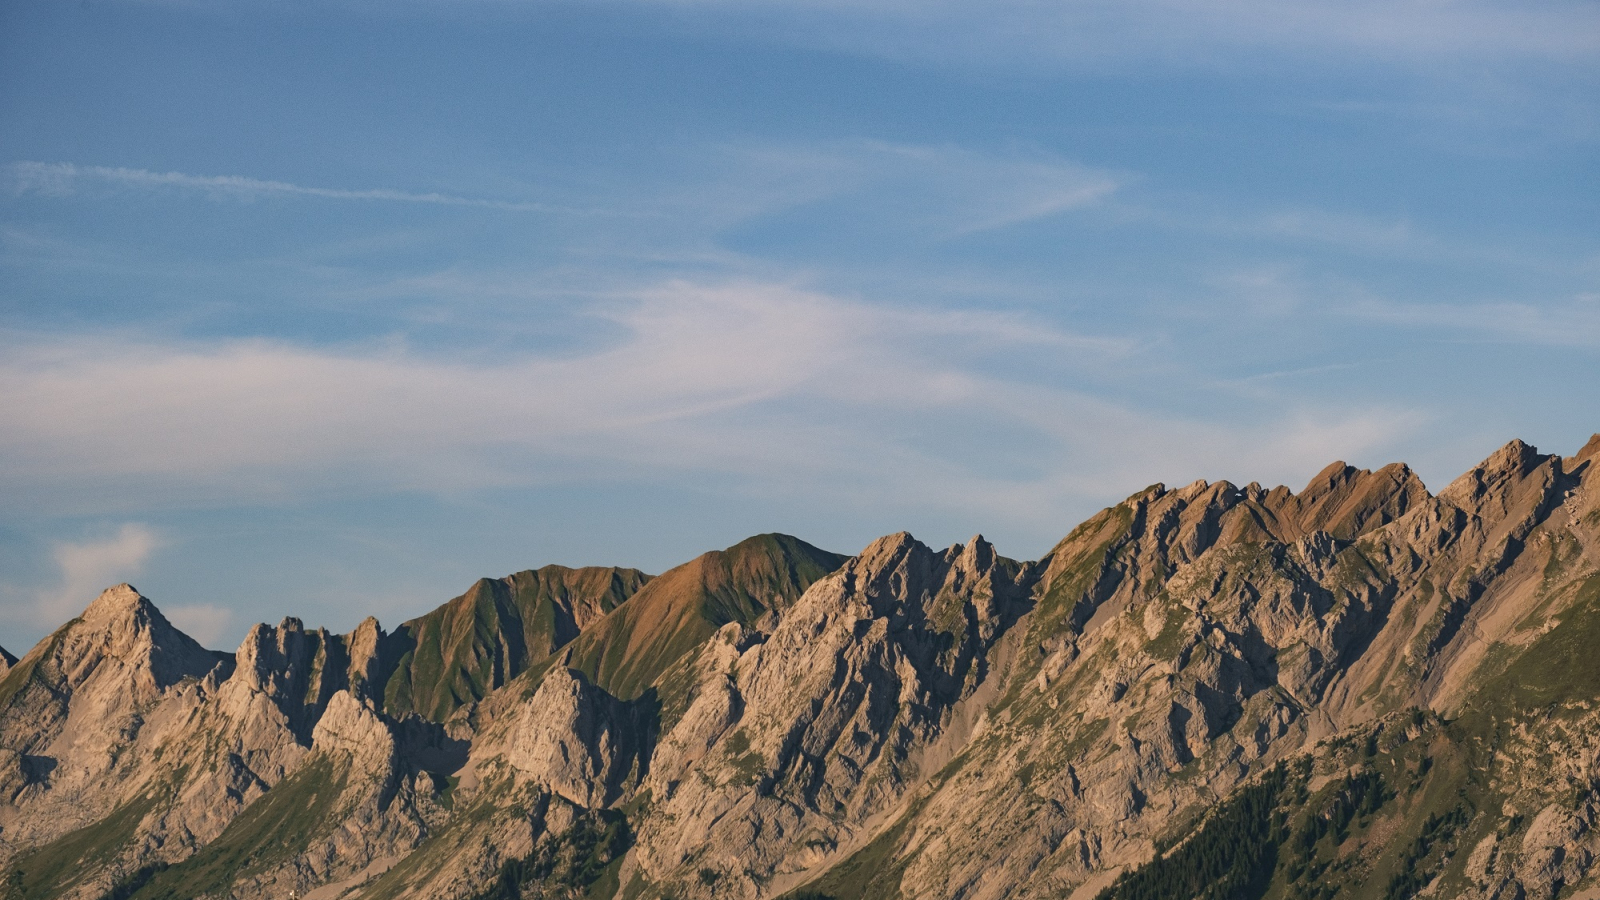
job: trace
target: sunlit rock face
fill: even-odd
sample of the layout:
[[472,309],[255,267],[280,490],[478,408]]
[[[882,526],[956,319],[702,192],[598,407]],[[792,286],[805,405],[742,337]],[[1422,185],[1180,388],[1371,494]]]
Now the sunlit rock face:
[[942,551],[895,533],[845,558],[782,535],[762,535],[651,578],[633,570],[552,568],[487,581],[390,634],[370,618],[343,636],[290,620],[254,627],[235,654],[209,652],[176,630],[131,586],[115,586],[20,660],[0,652],[0,865],[28,897],[163,897],[474,898],[494,889],[541,897],[770,898],[797,891],[837,898],[1014,898],[1192,896],[1211,883],[1254,897],[1569,897],[1600,889],[1600,498],[1600,435],[1572,457],[1550,456],[1514,440],[1433,496],[1403,464],[1366,472],[1335,462],[1300,490],[1199,482],[1175,490],[1156,484],[1081,524],[1037,562],[1008,560],[980,536]]

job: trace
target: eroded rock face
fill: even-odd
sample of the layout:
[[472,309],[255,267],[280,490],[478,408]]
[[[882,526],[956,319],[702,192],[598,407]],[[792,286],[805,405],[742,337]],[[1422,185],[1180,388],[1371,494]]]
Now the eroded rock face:
[[529,780],[580,808],[604,807],[621,796],[629,773],[640,774],[646,762],[647,723],[637,721],[630,706],[591,684],[581,672],[557,666],[544,677],[528,705],[504,722],[510,734],[503,759]]
[[138,765],[126,752],[135,746],[148,746],[179,728],[194,705],[204,679],[215,679],[228,669],[226,660],[204,649],[170,625],[154,606],[126,583],[104,591],[79,618],[62,627],[11,668],[3,682],[4,704],[0,708],[0,745],[7,749],[0,773],[0,841],[37,843],[90,823],[127,799],[129,778]]
[[[125,585],[106,591],[82,616],[39,645],[18,667],[0,706],[0,800],[0,852],[26,867],[30,850],[110,816],[118,823],[105,846],[90,847],[82,858],[37,874],[53,896],[99,897],[120,877],[151,863],[181,863],[223,834],[242,811],[301,768],[318,738],[350,756],[358,745],[374,745],[352,759],[383,782],[368,792],[393,796],[400,777],[393,772],[394,741],[377,742],[387,727],[339,685],[349,680],[344,636],[305,631],[297,620],[253,629],[236,655],[206,651],[171,626],[150,602]],[[363,624],[353,636],[373,644],[377,623]]]
[[251,691],[265,696],[281,710],[301,743],[307,742],[326,705],[335,693],[346,689],[349,683],[350,655],[342,636],[330,635],[324,628],[307,632],[299,618],[286,618],[276,629],[260,623],[253,627],[235,655],[237,667],[236,678]]
[[[879,539],[829,575],[811,547],[805,579],[781,577],[794,540],[753,539],[756,550],[701,558],[649,593],[650,609],[598,611],[570,647],[520,671],[468,678],[453,670],[417,691],[418,666],[385,655],[395,644],[371,619],[343,637],[286,622],[257,628],[231,659],[185,644],[132,589],[94,607],[4,674],[0,724],[0,848],[12,860],[63,831],[40,823],[69,803],[126,804],[180,771],[174,802],[149,809],[114,853],[60,895],[89,897],[145,860],[205,859],[244,810],[275,797],[316,798],[318,824],[227,889],[242,899],[323,888],[327,897],[472,897],[520,858],[562,878],[599,877],[629,897],[766,898],[804,887],[837,897],[1014,898],[1089,896],[1205,824],[1204,817],[1282,762],[1303,790],[1283,794],[1291,825],[1359,776],[1386,778],[1387,791],[1336,852],[1356,862],[1321,876],[1343,896],[1368,896],[1405,858],[1434,897],[1564,897],[1595,882],[1600,844],[1600,675],[1590,649],[1600,631],[1600,436],[1572,458],[1547,455],[1513,441],[1433,497],[1406,467],[1329,466],[1299,492],[1201,481],[1172,491],[1158,484],[1091,518],[1036,563],[1008,561],[980,537],[939,552],[902,533]],[[455,601],[437,620],[486,623],[482,608],[524,627],[492,586]],[[487,629],[454,658],[490,665],[519,639]],[[626,816],[626,857],[591,856],[596,825]],[[411,691],[448,716],[402,710],[389,680],[403,668]],[[551,896],[581,896],[589,880],[540,887]]]
[[[661,827],[642,833],[636,857],[642,879],[701,878],[700,871],[714,872],[719,889],[754,896],[769,878],[776,885],[862,844],[878,820],[896,810],[910,788],[948,759],[950,749],[939,742],[951,732],[970,732],[972,724],[958,709],[995,677],[995,644],[1027,609],[1030,569],[998,556],[982,537],[943,553],[934,552],[904,533],[880,539],[837,572],[812,587],[785,615],[769,637],[734,659],[726,650],[732,634],[713,644],[696,699],[662,744],[670,749],[666,774],[652,781]],[[691,772],[680,778],[682,753],[695,759]]]

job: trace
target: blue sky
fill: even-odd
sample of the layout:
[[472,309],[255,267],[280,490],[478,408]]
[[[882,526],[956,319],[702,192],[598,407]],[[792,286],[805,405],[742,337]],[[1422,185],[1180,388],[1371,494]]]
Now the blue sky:
[[1591,3],[1124,0],[1051,4],[801,0],[162,2],[17,0],[0,7],[0,644],[19,653],[113,582],[129,579],[209,646],[232,648],[250,624],[293,614],[342,631],[370,613],[390,627],[460,592],[473,580],[552,562],[665,568],[758,531],[783,530],[842,553],[901,528],[939,546],[982,532],[1010,556],[1036,558],[1086,515],[1150,483],[1224,479],[1300,485],[1334,458],[1369,467],[1404,459],[1435,489],[1511,437],[1570,454],[1600,425],[1600,10]]

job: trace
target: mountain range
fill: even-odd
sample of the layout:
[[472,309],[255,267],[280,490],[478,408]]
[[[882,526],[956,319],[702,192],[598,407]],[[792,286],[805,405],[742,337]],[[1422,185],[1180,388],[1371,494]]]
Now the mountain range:
[[1081,523],[1038,561],[1009,560],[980,536],[940,551],[900,532],[845,557],[782,534],[759,535],[652,577],[635,569],[548,567],[479,582],[437,609],[388,631],[372,618],[341,635],[291,619],[255,626],[234,653],[202,648],[129,584],[112,587],[19,659],[0,649],[0,900],[519,898],[650,900],[1002,900],[1570,898],[1600,898],[1600,434],[1568,458],[1512,441],[1434,495],[1405,464],[1369,471],[1334,462],[1301,490],[1201,481],[1174,490],[1156,483]]

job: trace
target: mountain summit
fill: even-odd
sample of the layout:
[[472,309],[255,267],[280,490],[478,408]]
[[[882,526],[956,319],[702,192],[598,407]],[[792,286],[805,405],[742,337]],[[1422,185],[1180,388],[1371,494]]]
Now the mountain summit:
[[785,535],[759,535],[651,578],[633,569],[543,569],[478,582],[459,597],[387,634],[374,619],[341,636],[291,620],[255,627],[235,654],[203,650],[127,584],[112,588],[18,661],[0,651],[0,884],[15,898],[459,898],[654,898],[842,900],[1475,898],[1600,897],[1600,479],[1600,434],[1569,458],[1511,441],[1434,495],[1404,464],[1369,471],[1334,462],[1301,490],[1201,481],[1173,490],[1157,483],[1081,523],[1038,561],[1009,560],[980,536],[941,551],[900,532],[843,557]]

